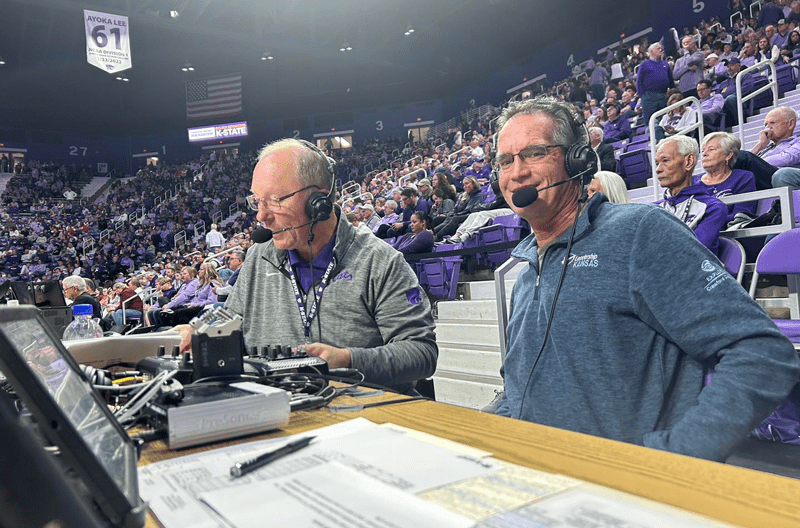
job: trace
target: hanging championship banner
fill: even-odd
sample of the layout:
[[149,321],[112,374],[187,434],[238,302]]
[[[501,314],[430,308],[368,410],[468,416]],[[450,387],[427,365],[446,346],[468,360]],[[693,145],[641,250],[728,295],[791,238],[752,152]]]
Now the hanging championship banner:
[[132,67],[127,16],[109,14],[92,11],[84,10],[84,18],[86,34],[87,52],[87,62],[94,66],[112,74]]

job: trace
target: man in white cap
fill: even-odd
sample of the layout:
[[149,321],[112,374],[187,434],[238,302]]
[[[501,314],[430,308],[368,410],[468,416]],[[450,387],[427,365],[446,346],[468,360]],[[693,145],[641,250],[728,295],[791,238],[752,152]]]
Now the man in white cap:
[[380,222],[380,217],[376,215],[374,209],[373,205],[369,204],[362,204],[357,207],[361,214],[360,217],[360,221],[365,225],[372,231]]

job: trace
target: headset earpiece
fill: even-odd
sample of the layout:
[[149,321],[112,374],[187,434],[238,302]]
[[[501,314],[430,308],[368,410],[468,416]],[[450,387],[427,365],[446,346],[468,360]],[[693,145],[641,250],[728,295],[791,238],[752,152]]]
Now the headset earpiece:
[[325,221],[329,219],[333,210],[333,203],[328,194],[318,191],[310,194],[306,202],[305,210],[309,220],[315,223]]
[[566,171],[571,178],[583,173],[580,181],[582,186],[589,184],[597,171],[597,156],[594,151],[589,145],[576,143],[569,147],[565,153],[565,165]]
[[301,139],[296,140],[320,156],[324,162],[327,171],[330,177],[330,184],[328,194],[318,191],[310,194],[306,202],[305,210],[308,217],[314,223],[325,221],[329,219],[333,211],[333,201],[335,194],[335,160],[326,155],[322,150],[312,143]]

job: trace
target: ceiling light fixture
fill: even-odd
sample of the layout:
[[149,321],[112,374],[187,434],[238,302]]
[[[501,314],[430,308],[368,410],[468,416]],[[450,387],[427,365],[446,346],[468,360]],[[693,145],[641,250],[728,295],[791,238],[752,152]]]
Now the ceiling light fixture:
[[341,48],[338,50],[341,52],[352,51],[353,48],[347,43],[345,42]]
[[125,82],[129,82],[129,80],[126,76],[122,75],[118,75],[117,77],[116,75],[116,80]]
[[6,62],[1,56],[0,58],[0,65],[5,65],[6,63]]
[[407,27],[406,31],[404,33],[405,36],[409,36],[415,32],[415,31],[411,25],[409,24]]
[[269,60],[273,60],[274,58],[274,57],[271,53],[267,52],[266,52],[262,55],[261,60],[264,61]]
[[170,13],[170,17],[174,19],[179,17],[179,12],[176,10],[171,10]]
[[195,70],[193,66],[188,62],[182,67],[182,71],[185,72],[193,71]]

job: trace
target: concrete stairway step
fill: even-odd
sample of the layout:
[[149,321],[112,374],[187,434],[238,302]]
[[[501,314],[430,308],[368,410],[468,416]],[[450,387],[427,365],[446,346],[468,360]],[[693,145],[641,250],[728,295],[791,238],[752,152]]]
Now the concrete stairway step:
[[440,345],[437,368],[448,371],[454,371],[467,372],[472,374],[493,377],[499,376],[499,371],[501,364],[501,359],[499,349],[493,351],[485,350],[467,350],[447,347]]
[[497,321],[497,311],[495,299],[484,299],[482,300],[458,301],[442,301],[438,303],[438,321],[445,322],[486,322],[493,323]]
[[462,345],[499,346],[499,337],[498,326],[495,320],[494,324],[472,324],[437,322],[436,329],[436,335],[437,343],[452,343]]
[[443,372],[440,375],[438,371],[433,377],[437,401],[474,409],[479,409],[491,402],[495,396],[495,391],[503,388],[502,379],[498,378],[491,383],[475,381],[467,377],[461,376],[457,373]]

